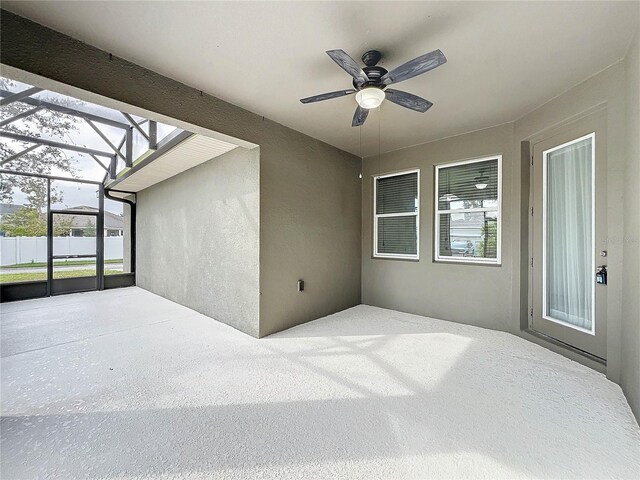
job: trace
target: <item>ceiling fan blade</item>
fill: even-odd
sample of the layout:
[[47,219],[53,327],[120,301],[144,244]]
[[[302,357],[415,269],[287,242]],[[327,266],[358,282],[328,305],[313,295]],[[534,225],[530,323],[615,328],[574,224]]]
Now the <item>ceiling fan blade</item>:
[[433,103],[425,99],[407,92],[391,89],[385,89],[385,95],[386,99],[401,106],[423,113],[427,111],[433,104]]
[[368,109],[365,109],[359,106],[358,106],[355,112],[352,122],[352,127],[362,126],[364,123],[368,115],[369,111]]
[[354,59],[341,49],[325,51],[338,65],[355,79],[356,79],[358,84],[362,84],[369,80],[366,74]]
[[322,94],[304,98],[299,100],[304,104],[316,102],[345,96],[356,92],[353,88],[348,90],[341,90]]
[[386,85],[388,85],[406,80],[427,72],[447,62],[446,58],[442,51],[438,49],[429,53],[425,54],[410,61],[390,71],[381,78],[381,82]]

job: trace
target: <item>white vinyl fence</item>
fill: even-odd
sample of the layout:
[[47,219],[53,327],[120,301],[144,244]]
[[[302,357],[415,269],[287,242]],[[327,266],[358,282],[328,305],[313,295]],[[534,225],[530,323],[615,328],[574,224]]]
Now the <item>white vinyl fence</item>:
[[[0,266],[28,263],[47,262],[47,237],[0,237]],[[53,255],[72,255],[95,254],[96,237],[53,237]],[[119,237],[104,237],[104,260],[123,259],[123,236]]]

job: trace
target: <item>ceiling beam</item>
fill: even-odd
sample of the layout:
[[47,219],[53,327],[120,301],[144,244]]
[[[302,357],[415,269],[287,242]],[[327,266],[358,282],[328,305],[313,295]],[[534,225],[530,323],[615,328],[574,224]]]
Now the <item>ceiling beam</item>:
[[120,151],[108,138],[91,120],[85,118],[85,120],[92,128],[114,152],[114,153],[122,158],[126,162],[126,158]]
[[38,111],[42,109],[44,107],[38,106],[9,118],[4,120],[0,122],[0,127],[2,127],[20,119],[25,118],[36,113]]
[[124,117],[130,122],[132,126],[136,128],[141,135],[148,141],[149,141],[149,137],[147,134],[135,120],[128,114],[124,112],[121,112]]
[[117,156],[113,155],[111,158],[109,170],[109,175],[112,180],[116,179],[117,175]]
[[2,166],[32,151],[39,147],[41,145],[32,145],[27,148],[8,157],[7,158],[0,161],[0,166]]
[[[94,122],[103,124],[118,128],[124,129],[129,128],[128,123],[120,122],[82,111],[61,105],[33,98],[23,98],[21,102],[34,106],[40,106],[51,111],[55,111],[69,115],[88,119]],[[10,97],[13,93],[9,91],[0,89],[0,96],[5,97],[3,101]]]
[[2,131],[0,131],[0,137],[2,137],[33,144],[49,146],[54,148],[58,148],[66,150],[75,151],[81,153],[91,154],[104,157],[110,157],[114,154],[111,153],[80,146],[67,144],[50,140]]
[[93,155],[94,154],[89,154],[98,164],[101,167],[107,172],[109,172],[109,169],[105,166],[100,161],[97,156]]
[[101,185],[101,182],[97,181],[81,179],[81,180],[74,178],[65,177],[32,173],[11,171],[13,170],[0,169],[0,174],[12,175],[16,175],[37,178],[56,180],[72,182],[90,184],[97,185]]
[[0,101],[0,106],[6,106],[17,101],[24,101],[24,99],[42,91],[44,89],[36,87],[31,88],[27,89],[20,92],[14,93],[9,92],[9,95],[3,95],[3,97]]
[[126,157],[125,162],[126,167],[131,167],[133,160],[133,127],[131,127],[126,131],[125,140],[126,140],[125,147],[125,153]]
[[157,150],[158,148],[157,137],[157,123],[154,121],[149,121],[149,138],[148,136],[149,144],[149,149],[153,150]]

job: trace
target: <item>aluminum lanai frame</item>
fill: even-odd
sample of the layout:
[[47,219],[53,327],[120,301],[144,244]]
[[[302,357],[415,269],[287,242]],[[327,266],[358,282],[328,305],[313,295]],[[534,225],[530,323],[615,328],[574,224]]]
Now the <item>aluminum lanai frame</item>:
[[[31,97],[44,90],[34,87],[18,92],[13,92],[0,88],[0,106],[5,106],[16,101],[35,107],[29,110],[16,115],[0,122],[0,128],[20,119],[25,118],[36,113],[41,110],[46,109],[81,118],[87,122],[96,133],[110,148],[112,152],[108,153],[76,145],[61,143],[30,136],[20,135],[0,130],[0,137],[8,138],[38,145],[46,145],[57,148],[88,154],[99,164],[103,167],[105,166],[94,157],[102,155],[111,159],[103,184],[108,177],[115,179],[117,174],[116,170],[117,162],[112,157],[121,157],[127,167],[131,167],[133,162],[133,132],[134,128],[148,141],[150,150],[158,150],[156,138],[157,126],[155,121],[148,120],[149,133],[145,132],[139,123],[129,114],[121,112],[125,121],[121,122],[74,108]],[[96,124],[103,124],[124,130],[123,138],[118,146],[114,145]],[[32,147],[17,153],[6,159],[0,160],[1,166],[31,151]],[[121,153],[124,145],[125,152]]]
[[[132,272],[123,276],[135,275],[135,202],[111,195],[110,191],[121,193],[129,193],[106,188],[107,181],[117,179],[117,157],[123,158],[126,167],[133,168],[133,132],[135,128],[149,144],[149,150],[154,150],[151,157],[155,158],[174,146],[176,137],[182,139],[187,137],[182,130],[177,129],[162,142],[157,142],[157,122],[146,119],[139,123],[129,114],[121,112],[124,121],[120,122],[116,120],[63,105],[46,101],[32,97],[44,90],[35,86],[18,92],[0,89],[0,108],[17,101],[34,107],[0,122],[0,137],[27,143],[28,147],[0,160],[0,174],[23,175],[46,179],[49,192],[48,198],[47,219],[53,213],[50,207],[50,185],[52,180],[79,181],[83,183],[95,184],[99,189],[99,210],[97,216],[98,227],[104,222],[104,197],[128,204],[131,209],[131,246]],[[8,163],[42,146],[45,146],[87,154],[106,172],[102,182],[83,180],[13,171],[2,168]],[[69,143],[60,142],[27,135],[22,135],[1,129],[16,121],[28,117],[44,109],[82,118],[108,146],[111,151],[97,150]],[[97,242],[96,263],[96,286],[99,291],[105,287],[103,238],[98,238]],[[46,295],[54,294],[52,272],[53,267],[51,225],[48,225],[47,265]],[[123,130],[123,136],[118,145],[114,145],[99,127],[101,124]],[[18,298],[29,298],[33,296],[40,296],[36,287],[29,292],[28,284],[15,284],[18,288]],[[128,281],[113,277],[108,280],[115,286],[125,286]],[[7,289],[11,284],[2,285],[3,297],[7,297]],[[105,166],[98,157],[109,158],[109,167]],[[147,123],[148,133],[143,128],[143,123]]]
[[[0,88],[0,107],[16,102],[20,102],[33,107],[0,122],[0,137],[31,144],[26,148],[0,160],[0,174],[26,175],[46,179],[49,185],[52,180],[63,180],[94,184],[98,186],[100,194],[98,218],[100,225],[104,220],[104,197],[130,205],[131,237],[131,273],[119,275],[129,277],[134,283],[135,267],[135,227],[136,207],[135,202],[119,196],[116,194],[136,195],[132,192],[126,192],[114,188],[121,181],[144,167],[194,134],[177,128],[159,142],[157,137],[158,125],[155,121],[144,119],[138,122],[129,114],[121,111],[123,122],[68,106],[32,97],[45,90],[37,87],[31,87],[19,92],[14,92]],[[91,157],[105,172],[102,182],[91,181],[14,171],[2,168],[8,163],[42,146],[46,146],[81,153]],[[35,114],[42,110],[54,111],[83,119],[106,144],[110,148],[103,150],[31,136],[3,130],[7,125]],[[108,282],[108,287],[127,286],[127,279],[117,279],[118,275],[104,277],[103,248],[98,248],[97,261],[101,266],[97,268],[97,287],[102,290]],[[134,128],[148,143],[148,149],[153,152],[141,156],[139,162],[134,165],[133,152],[133,134]],[[117,145],[112,142],[98,126],[105,125],[123,130],[123,136]],[[50,240],[48,244],[47,295],[53,294],[51,273],[53,260]],[[1,284],[3,297],[7,297],[7,287],[19,287],[18,298],[31,298],[25,288],[25,284]],[[118,157],[125,161],[125,169],[119,177],[117,171]],[[98,158],[108,158],[109,163],[106,167]],[[47,217],[52,213],[49,207]]]

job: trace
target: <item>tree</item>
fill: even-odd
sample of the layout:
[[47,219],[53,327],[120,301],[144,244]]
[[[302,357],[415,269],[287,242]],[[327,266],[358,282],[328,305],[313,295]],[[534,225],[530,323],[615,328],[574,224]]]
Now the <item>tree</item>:
[[[13,213],[5,215],[0,223],[0,230],[7,236],[15,237],[20,236],[30,237],[47,235],[47,222],[45,214],[32,207],[23,207]],[[72,226],[73,218],[65,216],[58,216],[54,218],[53,232],[54,236],[68,236]]]
[[478,243],[476,252],[477,256],[489,258],[496,258],[497,254],[497,221],[494,219],[485,219],[483,223],[482,232],[482,241]]
[[82,232],[82,236],[85,237],[95,237],[96,235],[96,228],[95,223],[93,219],[89,219],[87,223],[87,227],[84,228]]
[[[3,129],[10,132],[33,137],[56,138],[65,138],[70,133],[78,130],[77,124],[81,119],[58,112],[45,109],[41,110],[23,119],[5,125]],[[47,175],[55,173],[66,173],[73,177],[77,177],[76,159],[68,156],[63,150],[45,146],[40,146],[34,150],[10,162],[6,167],[12,170]],[[43,212],[47,204],[47,193],[46,182],[41,179],[17,175],[2,175],[0,179],[0,201],[12,203],[14,191],[22,191],[27,197],[27,207]],[[22,102],[14,102],[2,108],[2,120],[9,118],[34,108]],[[3,141],[0,145],[0,158],[6,158],[28,147],[28,145],[15,146]],[[15,90],[15,83],[11,81],[0,77],[0,86],[5,90]],[[52,202],[57,203],[63,201],[63,194],[53,187],[51,192]]]
[[70,236],[70,232],[73,224],[73,218],[68,216],[54,216],[53,233],[54,236]]
[[47,236],[47,227],[46,220],[42,218],[42,213],[33,208],[24,207],[11,214],[5,215],[0,223],[0,229],[5,235],[14,237],[19,236]]

